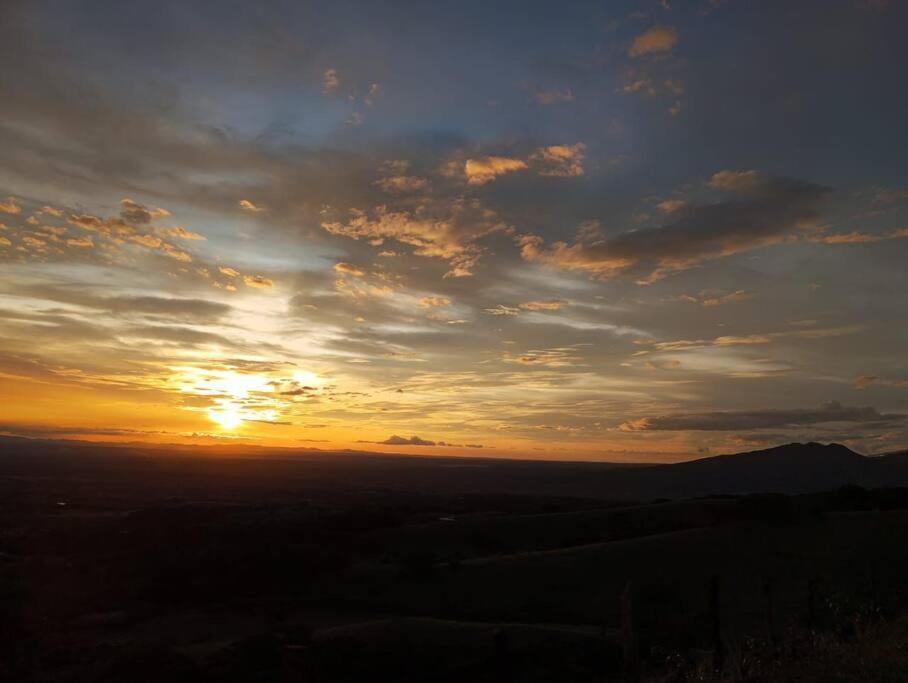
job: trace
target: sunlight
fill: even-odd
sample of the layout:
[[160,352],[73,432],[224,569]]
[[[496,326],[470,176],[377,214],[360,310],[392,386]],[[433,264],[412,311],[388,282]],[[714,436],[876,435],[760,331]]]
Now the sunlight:
[[302,385],[314,387],[319,387],[324,384],[324,380],[315,373],[307,370],[301,370],[303,371],[298,371],[293,374],[293,379],[297,382]]
[[234,429],[242,423],[243,419],[238,408],[234,405],[222,405],[217,408],[209,408],[208,413],[208,417],[214,422],[224,429],[230,430]]
[[263,374],[237,372],[231,369],[215,369],[184,366],[175,368],[174,382],[181,393],[205,398],[208,405],[191,405],[186,408],[193,411],[204,411],[209,419],[224,430],[236,429],[245,422],[275,423],[282,419],[284,412],[292,408],[293,400],[282,397],[280,392],[295,384],[304,384],[308,387],[319,387],[325,382],[314,373],[306,371],[295,372],[290,386],[286,375],[283,380],[279,377]]

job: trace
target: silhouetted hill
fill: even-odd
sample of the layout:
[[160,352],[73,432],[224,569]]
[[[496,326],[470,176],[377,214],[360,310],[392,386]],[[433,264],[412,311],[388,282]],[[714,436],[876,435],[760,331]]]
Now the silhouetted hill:
[[[793,443],[763,450],[711,457],[682,463],[652,467],[638,472],[622,473],[632,488],[638,490],[640,495],[647,493],[670,497],[686,497],[716,494],[740,494],[769,492],[795,494],[835,489],[846,484],[885,485],[881,480],[883,459],[865,457],[839,444]],[[902,481],[908,481],[908,462],[902,469]]]

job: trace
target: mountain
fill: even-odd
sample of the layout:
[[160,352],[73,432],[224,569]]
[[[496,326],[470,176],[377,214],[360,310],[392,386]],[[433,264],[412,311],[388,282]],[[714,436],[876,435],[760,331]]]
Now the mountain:
[[[707,458],[675,464],[650,467],[640,471],[623,473],[632,489],[668,497],[686,497],[716,494],[739,494],[769,492],[796,494],[834,489],[847,484],[882,485],[882,459],[865,457],[840,444],[792,443],[763,450]],[[903,467],[901,481],[908,484],[908,467]]]

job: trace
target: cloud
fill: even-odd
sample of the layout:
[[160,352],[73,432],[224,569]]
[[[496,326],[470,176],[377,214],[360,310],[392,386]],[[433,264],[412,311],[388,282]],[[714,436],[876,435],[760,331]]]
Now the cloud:
[[855,379],[854,385],[856,389],[862,390],[867,388],[877,382],[878,378],[877,376],[869,375],[861,375]]
[[419,191],[424,189],[428,186],[428,182],[425,178],[414,176],[391,176],[374,181],[374,184],[385,192],[393,194],[410,193]]
[[118,335],[122,336],[171,342],[183,345],[214,345],[228,347],[236,345],[221,335],[180,326],[162,325],[143,325],[124,328]]
[[534,98],[536,102],[542,105],[551,105],[564,102],[570,102],[574,100],[573,92],[568,88],[561,90],[536,91]]
[[383,89],[380,83],[372,83],[369,88],[368,92],[363,101],[368,106],[373,106],[381,94]]
[[390,239],[413,247],[415,255],[444,259],[451,267],[444,277],[466,277],[472,275],[472,269],[478,261],[482,251],[476,241],[485,236],[508,228],[498,220],[494,212],[484,208],[475,200],[456,199],[449,201],[420,201],[413,210],[392,210],[383,205],[375,207],[371,212],[355,209],[350,209],[348,222],[324,221],[321,226],[329,233],[367,241],[374,246],[380,246]]
[[516,316],[521,311],[517,308],[499,304],[492,308],[485,308],[483,312],[496,316]]
[[572,347],[557,347],[546,349],[536,349],[517,354],[506,352],[502,357],[503,362],[534,366],[559,367],[573,367],[581,364],[582,359],[577,354],[577,349]]
[[179,320],[196,323],[211,323],[220,321],[232,312],[232,307],[226,304],[202,299],[154,296],[102,296],[75,288],[65,288],[41,285],[16,287],[11,291],[18,296],[40,299],[107,312],[124,316],[140,315],[169,320]]
[[[850,326],[846,327],[796,330],[760,334],[738,335],[725,335],[716,337],[712,339],[678,340],[659,342],[648,340],[638,340],[634,343],[659,352],[673,352],[704,349],[702,348],[768,344],[777,339],[819,339],[844,336],[860,331],[861,326]],[[649,350],[638,351],[635,355],[646,355]]]
[[161,251],[167,256],[181,262],[187,263],[193,261],[192,257],[189,253],[176,248],[172,245],[165,243],[161,243]]
[[400,445],[423,446],[435,446],[437,442],[423,439],[416,435],[406,438],[396,435],[392,435],[391,437],[379,443],[387,445]]
[[539,175],[557,177],[570,177],[583,175],[584,171],[583,163],[586,147],[582,142],[571,145],[556,145],[538,148],[530,157],[530,161],[536,169]]
[[908,386],[908,379],[898,379],[872,375],[863,375],[856,378],[854,384],[855,388],[861,390],[874,386],[885,386],[903,388]]
[[333,68],[329,68],[324,71],[322,76],[323,92],[324,94],[329,95],[335,93],[338,89],[340,85],[340,79],[337,70]]
[[532,168],[539,176],[558,177],[570,177],[583,175],[584,171],[583,162],[586,148],[582,142],[571,145],[553,145],[538,148],[524,160],[519,158],[495,156],[489,156],[466,160],[464,167],[464,173],[469,184],[477,186],[487,184],[502,175]]
[[678,41],[678,33],[675,27],[666,25],[661,25],[652,27],[636,37],[632,43],[628,50],[628,55],[633,58],[648,54],[654,54],[670,52]]
[[265,289],[269,289],[273,287],[273,281],[262,276],[256,275],[244,275],[243,280],[246,286],[252,288]]
[[629,231],[591,243],[577,242],[573,244],[558,241],[546,247],[541,237],[533,235],[520,235],[516,239],[524,259],[571,270],[584,270],[601,279],[633,274],[639,283],[649,283],[709,261],[791,239],[799,232],[815,226],[818,220],[821,201],[829,194],[828,188],[792,179],[765,176],[754,172],[723,171],[711,177],[710,186],[735,196],[726,201],[684,208],[673,215],[674,220],[658,228]]
[[908,228],[899,228],[888,232],[871,234],[855,231],[849,233],[829,234],[824,234],[819,231],[815,234],[808,237],[808,241],[831,245],[872,243],[896,239],[900,239],[908,237]]
[[94,246],[93,238],[89,235],[85,235],[80,237],[74,238],[69,238],[66,240],[66,244],[71,247],[80,248],[90,248]]
[[165,228],[160,230],[160,233],[171,238],[177,238],[190,241],[204,241],[207,239],[204,235],[191,231],[179,226],[173,226],[175,227]]
[[765,187],[766,179],[762,174],[754,170],[743,171],[733,170],[723,170],[714,174],[708,181],[708,186],[714,189],[726,192],[741,194],[747,194],[758,192]]
[[647,361],[644,365],[645,368],[649,370],[678,369],[682,366],[681,360],[673,359],[666,359],[668,360],[654,361]]
[[483,448],[484,446],[480,444],[461,444],[442,441],[435,441],[424,439],[415,435],[408,438],[397,435],[393,435],[384,441],[374,441],[360,440],[356,443],[364,443],[401,446],[432,446],[462,448]]
[[525,161],[514,158],[495,156],[487,156],[474,159],[469,159],[465,162],[464,170],[468,183],[472,185],[483,185],[504,174],[526,169],[528,167]]
[[129,241],[152,249],[156,249],[162,246],[162,240],[156,236],[144,234],[136,234],[128,237]]
[[121,296],[103,299],[97,302],[96,306],[104,307],[114,312],[125,312],[145,314],[173,318],[188,318],[199,322],[220,320],[233,310],[230,306],[222,303],[199,299],[174,298],[147,296]]
[[336,272],[355,277],[361,277],[365,275],[364,271],[358,267],[346,262],[339,262],[333,267]]
[[390,159],[382,162],[380,166],[380,170],[387,175],[405,175],[410,167],[410,161],[399,159]]
[[883,414],[871,407],[848,407],[834,400],[813,409],[779,409],[724,411],[680,414],[643,418],[622,423],[618,429],[629,432],[650,431],[717,431],[799,427],[803,426],[841,422],[878,425],[898,423],[908,416],[900,414]]
[[680,199],[669,199],[659,202],[655,207],[661,212],[665,214],[673,214],[687,207],[687,201]]
[[19,206],[15,197],[10,197],[4,202],[0,202],[0,212],[11,214],[19,214],[22,208]]
[[544,300],[531,301],[520,304],[519,308],[532,311],[551,311],[561,309],[568,302],[558,299],[550,299]]
[[[136,252],[122,247],[133,245],[143,248],[154,254],[186,263],[193,262],[193,255],[165,240],[175,229],[165,229],[152,225],[153,221],[170,215],[166,209],[149,207],[124,198],[118,215],[104,218],[90,214],[75,214],[45,206],[16,229],[19,235],[18,255],[42,261],[74,261],[82,263],[127,264],[134,268]],[[67,226],[51,224],[61,218],[69,225],[94,234],[94,236],[73,235]]]
[[120,216],[126,221],[138,225],[147,225],[156,219],[169,216],[170,214],[166,209],[148,207],[135,202],[130,199],[126,198],[121,201],[121,207]]
[[244,199],[240,199],[238,204],[243,210],[251,212],[262,212],[266,210],[264,207],[257,205],[250,200]]
[[177,436],[177,432],[169,432],[162,430],[144,430],[124,428],[101,428],[74,426],[60,426],[8,423],[0,423],[0,434],[6,434],[29,438],[58,438],[62,436],[105,436],[116,435],[141,436],[170,434]]
[[724,292],[720,290],[703,290],[697,295],[693,295],[683,294],[680,298],[685,301],[698,304],[705,307],[714,307],[723,305],[729,303],[747,300],[753,297],[753,293],[747,290],[740,289],[732,292]]
[[628,93],[644,93],[650,95],[656,95],[658,91],[653,81],[649,79],[637,79],[626,84],[622,89],[623,92]]
[[423,297],[418,302],[420,307],[426,308],[447,306],[451,304],[450,298],[435,296]]

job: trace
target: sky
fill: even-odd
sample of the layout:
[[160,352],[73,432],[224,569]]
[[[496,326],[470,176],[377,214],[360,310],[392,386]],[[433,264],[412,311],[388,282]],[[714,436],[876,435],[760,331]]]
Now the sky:
[[664,462],[798,441],[839,441],[867,454],[908,448],[908,126],[906,4],[897,0],[643,0],[603,2],[354,1],[308,2],[7,0],[0,5],[0,365],[0,434],[163,443],[226,443],[453,455]]

